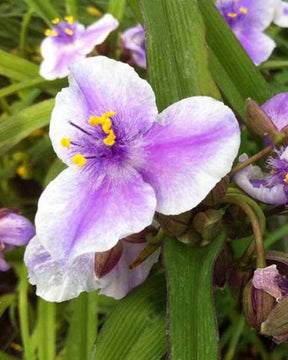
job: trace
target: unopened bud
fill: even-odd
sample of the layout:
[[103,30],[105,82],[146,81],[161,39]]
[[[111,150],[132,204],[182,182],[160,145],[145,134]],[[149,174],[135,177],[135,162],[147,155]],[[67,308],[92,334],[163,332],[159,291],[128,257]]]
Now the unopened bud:
[[221,232],[222,228],[222,215],[220,211],[213,209],[208,209],[208,210],[204,212],[200,212],[194,217],[193,222],[192,224],[197,233],[200,234],[203,240],[201,245],[205,245],[214,239]]
[[117,264],[121,257],[123,251],[123,247],[121,241],[119,241],[112,249],[108,250],[109,251],[95,253],[94,272],[95,270],[96,277],[100,279],[101,278],[110,272]]
[[279,133],[277,129],[271,120],[268,116],[255,101],[249,98],[248,98],[246,103],[247,117],[253,131],[258,135],[262,136],[267,135],[272,138],[279,136]]
[[145,243],[146,241],[147,236],[152,235],[150,236],[154,236],[157,234],[157,230],[156,227],[155,227],[151,225],[151,226],[146,227],[143,231],[140,232],[129,236],[125,238],[125,241],[133,243]]
[[213,206],[218,204],[222,201],[226,194],[227,190],[229,186],[230,181],[229,176],[225,176],[221,181],[216,184],[216,185],[210,192],[207,196],[202,202],[203,205],[209,206]]
[[273,337],[274,342],[279,343],[288,341],[288,320],[287,316],[288,312],[288,298],[286,297],[276,305],[262,324],[261,327],[261,333],[264,335]]
[[213,286],[216,287],[220,288],[224,288],[225,285],[230,276],[233,266],[233,254],[231,248],[226,243],[225,246],[216,259],[214,266],[213,277]]
[[243,308],[245,316],[247,323],[260,332],[262,323],[266,320],[274,307],[276,303],[275,299],[270,295],[264,291],[256,289],[252,284],[251,280],[246,286],[244,290],[243,297]]
[[171,216],[167,216],[157,213],[155,217],[167,235],[176,236],[180,236],[184,234],[188,229],[189,225],[191,221],[192,213],[193,212],[189,211],[179,215]]

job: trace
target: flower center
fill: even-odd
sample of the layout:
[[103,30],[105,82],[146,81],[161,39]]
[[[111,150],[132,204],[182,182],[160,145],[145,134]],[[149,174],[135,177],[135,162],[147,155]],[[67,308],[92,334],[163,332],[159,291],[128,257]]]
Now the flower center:
[[283,182],[288,183],[288,173],[286,173],[285,178],[284,176]]
[[58,18],[53,19],[51,23],[55,25],[52,29],[46,29],[45,31],[45,35],[48,36],[67,38],[71,37],[74,33],[74,18],[71,16],[66,16],[65,18],[64,16],[64,21],[60,21],[60,19]]
[[[115,143],[116,137],[114,132],[112,126],[111,116],[115,116],[117,114],[113,111],[104,113],[101,117],[93,116],[89,118],[89,124],[93,126],[101,126],[103,133],[107,135],[103,140],[104,144],[109,147],[113,146]],[[72,159],[72,163],[76,164],[79,168],[85,165],[88,159],[92,159],[96,157],[92,156],[84,156],[78,152]],[[80,146],[69,138],[63,137],[61,140],[61,145],[68,149],[72,145]],[[71,122],[70,124],[86,134],[91,136],[93,135],[83,129],[79,126]]]

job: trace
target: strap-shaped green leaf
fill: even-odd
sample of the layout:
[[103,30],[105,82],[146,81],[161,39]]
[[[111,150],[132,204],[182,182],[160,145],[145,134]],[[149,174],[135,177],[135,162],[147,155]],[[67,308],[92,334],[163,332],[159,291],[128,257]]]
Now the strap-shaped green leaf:
[[37,77],[39,72],[39,67],[35,64],[27,60],[17,56],[4,51],[0,49],[0,74],[6,77],[10,78],[14,80],[21,81],[29,79],[32,77]]
[[156,94],[156,99],[160,111],[172,103],[186,97],[197,95],[210,95],[217,98],[219,94],[208,70],[208,58],[207,47],[205,41],[205,30],[201,15],[196,0],[141,0],[143,14],[146,31],[147,52],[149,75],[149,80]]
[[166,240],[164,244],[164,261],[167,273],[168,291],[168,320],[169,352],[171,360],[214,360],[218,359],[218,337],[214,312],[212,293],[212,271],[216,256],[220,249],[224,239],[224,234],[222,234],[210,245],[203,248],[193,247],[183,244],[176,240],[172,239]]
[[42,102],[31,106],[23,110],[16,115],[14,115],[4,120],[0,125],[0,155],[1,155],[22,140],[32,132],[37,129],[42,127],[48,124],[50,120],[51,113],[54,105],[54,99],[50,99]]
[[256,100],[261,104],[272,96],[267,84],[262,76],[238,41],[229,27],[215,6],[213,0],[198,0],[199,7],[202,13],[206,28],[206,38],[210,49],[211,69],[212,74],[219,87],[232,106],[245,118],[245,103],[247,98],[250,97]]
[[165,280],[163,274],[159,274],[152,277],[122,300],[120,302],[104,325],[95,346],[95,350],[93,358],[95,360],[154,360],[160,360],[166,351],[165,326]]
[[53,6],[50,1],[44,0],[25,0],[25,1],[30,7],[32,9],[41,17],[45,20],[48,25],[50,23],[52,19],[56,18],[58,15],[57,11]]
[[72,311],[72,315],[70,319],[70,325],[66,347],[66,360],[90,360],[93,343],[97,334],[98,320],[98,296],[96,291],[91,293],[82,293],[78,298],[71,301]]

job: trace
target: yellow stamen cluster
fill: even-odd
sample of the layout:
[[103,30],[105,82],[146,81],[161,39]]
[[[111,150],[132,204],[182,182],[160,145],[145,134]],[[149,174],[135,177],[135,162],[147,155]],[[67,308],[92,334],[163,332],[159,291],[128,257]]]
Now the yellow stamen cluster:
[[61,145],[64,147],[68,148],[70,147],[71,139],[69,138],[62,138],[61,141]]
[[51,22],[56,25],[57,24],[61,21],[60,20],[57,16],[57,18],[53,19]]
[[73,24],[74,20],[73,16],[65,16],[64,19],[65,20],[71,25]]
[[[248,13],[248,9],[244,7],[240,7],[239,12],[243,14],[247,14]],[[235,12],[230,12],[226,15],[228,15],[228,17],[232,18],[236,18],[238,14]],[[239,2],[237,1],[239,0],[234,0],[235,3]]]
[[89,121],[90,125],[95,126],[101,125],[103,132],[108,135],[107,136],[103,141],[105,145],[110,146],[114,145],[115,143],[116,137],[114,132],[111,128],[112,125],[110,117],[116,115],[116,113],[112,111],[110,112],[104,113],[101,117],[93,116],[89,119]]
[[54,36],[58,36],[58,32],[54,30],[48,29],[46,29],[44,34],[46,35],[44,36],[50,36],[50,35]]
[[77,155],[74,155],[72,159],[72,163],[76,164],[77,165],[79,166],[77,167],[82,167],[86,164],[87,160],[84,156],[80,154],[75,154]]
[[237,13],[230,13],[229,11],[228,15],[230,18],[234,18],[237,17]]
[[288,183],[288,172],[285,176],[286,177],[282,180],[286,183]]

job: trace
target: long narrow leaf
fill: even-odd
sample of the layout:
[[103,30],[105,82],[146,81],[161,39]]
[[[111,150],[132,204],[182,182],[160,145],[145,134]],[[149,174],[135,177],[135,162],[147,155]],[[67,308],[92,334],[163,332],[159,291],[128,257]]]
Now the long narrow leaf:
[[52,19],[57,17],[58,15],[57,11],[53,6],[50,1],[44,0],[25,0],[25,1],[30,7],[32,9],[49,24]]
[[163,275],[161,274],[152,277],[122,300],[120,302],[104,325],[100,333],[99,338],[96,344],[93,360],[149,360],[160,360],[166,351],[165,328],[165,281]]
[[22,140],[32,132],[37,129],[42,127],[48,124],[50,120],[51,113],[54,105],[54,99],[50,99],[52,100],[47,100],[35,105],[33,105],[23,110],[18,114],[6,119],[0,125],[0,155],[1,155]]
[[223,233],[209,246],[202,248],[187,246],[174,239],[167,240],[164,244],[164,260],[167,273],[167,277],[169,293],[168,303],[169,343],[169,352],[171,359],[192,360],[214,360],[218,359],[218,338],[215,320],[212,293],[212,271],[215,259],[224,239]]

